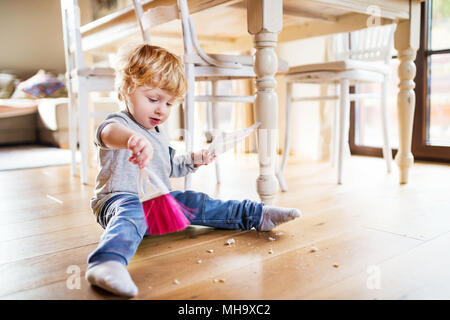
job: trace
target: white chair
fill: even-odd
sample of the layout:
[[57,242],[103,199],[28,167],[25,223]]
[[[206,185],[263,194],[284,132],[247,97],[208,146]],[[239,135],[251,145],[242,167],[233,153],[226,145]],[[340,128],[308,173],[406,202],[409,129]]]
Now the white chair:
[[[88,124],[89,118],[104,118],[107,113],[93,112],[89,112],[88,104],[89,92],[96,91],[115,91],[114,83],[115,71],[113,68],[98,67],[86,67],[84,59],[84,55],[81,42],[80,23],[80,11],[77,0],[61,0],[62,19],[66,68],[66,78],[69,100],[68,106],[69,124],[69,142],[72,155],[71,172],[72,176],[76,174],[76,158],[77,142],[79,142],[81,157],[81,169],[80,177],[83,184],[87,184],[88,180]],[[144,41],[149,41],[149,37],[144,31],[141,24],[142,10],[141,3],[137,0],[133,0],[137,19],[139,24]],[[79,128],[77,133],[77,118]]]
[[142,38],[144,42],[150,44],[150,37],[149,33],[145,31],[143,23],[143,16],[144,14],[141,2],[139,1],[141,0],[132,0],[138,25],[141,33]]
[[[208,113],[207,118],[207,125],[209,132],[205,133],[210,142],[213,129],[212,115],[218,102],[243,102],[254,103],[255,95],[245,96],[219,95],[217,81],[224,80],[253,79],[257,77],[254,71],[254,57],[250,55],[238,55],[206,54],[201,48],[197,39],[194,24],[189,15],[189,11],[186,0],[178,0],[178,7],[182,25],[184,49],[184,58],[185,68],[188,85],[188,91],[184,102],[185,126],[185,134],[186,152],[190,154],[193,150],[193,136],[195,124],[195,102],[211,102],[211,108],[207,108]],[[195,81],[210,81],[212,84],[212,91],[206,95],[195,96]],[[278,72],[287,72],[289,67],[285,61],[278,60]],[[217,157],[215,161],[217,183],[220,183],[220,163]],[[185,189],[189,189],[191,184],[191,173],[185,177]]]
[[[387,87],[390,70],[389,64],[391,59],[393,44],[393,37],[396,25],[392,25],[372,27],[354,32],[334,36],[333,47],[336,61],[322,63],[297,66],[290,69],[287,75],[286,109],[285,144],[281,163],[277,169],[276,175],[282,191],[289,190],[283,175],[289,154],[290,142],[291,109],[293,102],[320,100],[336,100],[339,104],[339,113],[335,108],[335,124],[333,150],[332,155],[333,161],[337,150],[337,159],[338,169],[337,180],[338,184],[342,184],[344,149],[348,139],[349,109],[351,100],[367,98],[380,98],[383,141],[383,155],[386,161],[387,171],[391,171],[392,152],[388,140],[387,107]],[[336,88],[336,95],[328,96],[293,98],[292,93],[292,87],[296,83],[334,84]],[[361,82],[374,82],[381,83],[381,93],[369,94],[349,94],[349,86]]]

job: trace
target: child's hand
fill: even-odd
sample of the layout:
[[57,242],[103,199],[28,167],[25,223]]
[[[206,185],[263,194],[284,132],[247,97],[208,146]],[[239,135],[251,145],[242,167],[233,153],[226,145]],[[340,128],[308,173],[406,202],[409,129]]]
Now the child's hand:
[[191,159],[192,159],[194,163],[194,167],[198,167],[202,165],[207,165],[211,162],[216,158],[216,154],[211,154],[207,149],[203,149],[200,151],[195,153],[191,153]]
[[149,163],[153,156],[153,149],[151,143],[144,137],[137,134],[133,134],[129,139],[127,145],[128,149],[132,151],[132,155],[128,160],[132,163],[138,165],[140,169],[146,167]]

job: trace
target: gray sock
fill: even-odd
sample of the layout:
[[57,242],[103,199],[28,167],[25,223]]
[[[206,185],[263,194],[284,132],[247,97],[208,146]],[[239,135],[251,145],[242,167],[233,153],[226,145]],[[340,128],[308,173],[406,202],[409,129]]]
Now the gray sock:
[[276,226],[282,223],[292,220],[301,216],[301,211],[295,208],[285,208],[272,206],[268,206],[264,205],[263,208],[261,221],[257,229],[259,231],[270,231]]
[[135,297],[138,293],[138,289],[132,280],[125,266],[116,261],[107,261],[88,269],[85,275],[86,279],[92,284],[117,295],[128,297]]

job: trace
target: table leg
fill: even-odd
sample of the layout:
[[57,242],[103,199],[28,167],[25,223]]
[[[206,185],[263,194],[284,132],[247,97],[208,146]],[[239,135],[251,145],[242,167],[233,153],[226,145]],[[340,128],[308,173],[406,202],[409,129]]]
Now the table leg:
[[273,204],[277,190],[277,182],[275,176],[275,170],[277,158],[276,150],[278,133],[277,123],[278,107],[278,100],[275,92],[276,82],[274,76],[278,67],[278,59],[274,49],[276,47],[278,34],[282,28],[282,1],[278,0],[247,0],[248,32],[254,36],[254,46],[256,50],[254,68],[256,76],[256,96],[254,108],[256,121],[260,121],[261,125],[257,131],[259,164],[260,174],[256,181],[257,185],[257,191],[261,199],[266,205]]
[[414,159],[411,149],[414,109],[415,107],[415,94],[414,90],[415,86],[414,78],[416,73],[416,67],[414,62],[419,45],[420,27],[420,1],[412,0],[411,5],[410,20],[404,20],[399,22],[395,33],[395,47],[397,50],[400,63],[398,68],[399,84],[399,89],[397,105],[398,111],[399,139],[399,148],[395,159],[399,168],[400,178],[400,183],[404,184],[408,183],[408,178],[409,168],[413,165]]

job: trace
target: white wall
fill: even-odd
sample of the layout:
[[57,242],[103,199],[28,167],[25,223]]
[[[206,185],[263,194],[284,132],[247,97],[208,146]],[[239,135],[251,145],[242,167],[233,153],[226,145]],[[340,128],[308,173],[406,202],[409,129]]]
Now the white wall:
[[[0,0],[0,71],[4,71],[13,73],[20,77],[29,77],[42,68],[49,71],[57,73],[65,73],[64,48],[62,30],[61,12],[59,0]],[[79,4],[81,11],[81,24],[87,23],[92,18],[90,17],[91,7],[90,0],[79,0]]]
[[0,0],[0,41],[1,45],[0,56],[0,69],[3,71],[9,71],[21,77],[27,77],[33,74],[41,68],[57,73],[61,73],[65,71],[65,65],[61,21],[60,4],[58,0]]

